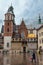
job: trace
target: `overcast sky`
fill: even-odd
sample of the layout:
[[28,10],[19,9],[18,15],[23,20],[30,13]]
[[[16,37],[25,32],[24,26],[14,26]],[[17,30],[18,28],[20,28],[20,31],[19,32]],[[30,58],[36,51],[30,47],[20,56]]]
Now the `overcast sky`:
[[[30,23],[38,19],[39,12],[42,18],[43,16],[43,0],[0,0],[0,19],[4,20],[4,15],[7,11],[10,6],[11,6],[11,2],[14,9],[15,19],[16,24],[20,24],[20,23],[23,17],[25,21],[25,22],[29,24]],[[0,21],[0,26],[2,26],[3,22]]]

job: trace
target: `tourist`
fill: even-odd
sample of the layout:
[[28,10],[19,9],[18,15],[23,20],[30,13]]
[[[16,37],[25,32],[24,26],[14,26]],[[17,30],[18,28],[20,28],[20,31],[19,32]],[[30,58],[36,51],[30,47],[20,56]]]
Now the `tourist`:
[[34,51],[32,57],[32,62],[36,62],[36,59]]

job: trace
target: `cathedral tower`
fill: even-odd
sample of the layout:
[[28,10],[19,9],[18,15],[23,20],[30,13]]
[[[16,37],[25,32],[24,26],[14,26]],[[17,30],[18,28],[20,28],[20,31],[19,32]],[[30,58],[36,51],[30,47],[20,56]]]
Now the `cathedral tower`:
[[4,49],[9,50],[11,49],[11,40],[13,32],[14,22],[15,15],[14,14],[12,5],[11,5],[8,10],[6,14],[5,14],[4,27]]

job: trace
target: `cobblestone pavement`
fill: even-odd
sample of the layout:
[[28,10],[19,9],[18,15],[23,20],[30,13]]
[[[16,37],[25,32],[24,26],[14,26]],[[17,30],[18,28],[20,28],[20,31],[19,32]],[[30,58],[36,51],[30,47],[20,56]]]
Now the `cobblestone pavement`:
[[23,53],[20,54],[15,54],[3,55],[0,54],[0,65],[38,65],[37,60],[37,56],[36,59],[36,63],[32,63],[31,57],[32,59],[31,54],[27,53],[23,54]]

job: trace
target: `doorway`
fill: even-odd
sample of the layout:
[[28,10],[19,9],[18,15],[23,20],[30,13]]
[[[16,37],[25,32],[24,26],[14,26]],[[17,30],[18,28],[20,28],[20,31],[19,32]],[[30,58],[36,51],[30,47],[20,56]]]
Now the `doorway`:
[[23,52],[26,53],[26,47],[23,47]]

